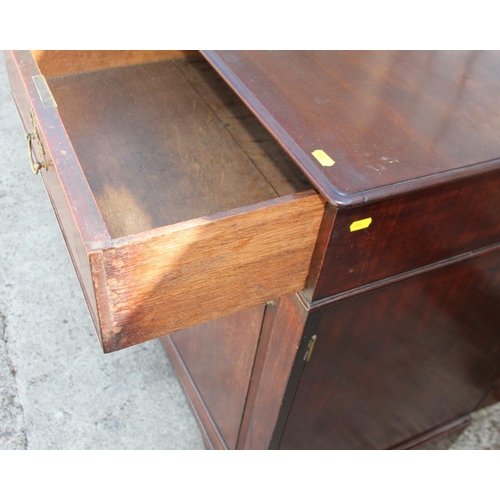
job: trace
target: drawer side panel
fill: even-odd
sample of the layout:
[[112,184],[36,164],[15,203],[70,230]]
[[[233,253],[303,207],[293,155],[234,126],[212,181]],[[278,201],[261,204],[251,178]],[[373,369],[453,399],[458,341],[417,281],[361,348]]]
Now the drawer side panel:
[[[98,324],[97,308],[92,281],[88,252],[94,238],[98,240],[109,240],[109,235],[103,226],[99,214],[91,209],[85,210],[88,203],[84,192],[80,191],[81,183],[78,183],[78,173],[74,174],[71,169],[78,165],[62,125],[55,109],[45,109],[31,77],[38,73],[36,65],[28,52],[17,53],[5,52],[5,58],[12,95],[25,132],[31,131],[30,112],[33,111],[45,153],[45,162],[48,168],[39,170],[50,200],[83,292],[88,307],[95,325]],[[59,169],[63,170],[65,181],[64,185],[59,174]],[[72,190],[80,192],[76,197]],[[68,184],[72,184],[72,188],[67,189]],[[75,205],[78,210],[75,216]],[[29,166],[27,157],[26,168]]]

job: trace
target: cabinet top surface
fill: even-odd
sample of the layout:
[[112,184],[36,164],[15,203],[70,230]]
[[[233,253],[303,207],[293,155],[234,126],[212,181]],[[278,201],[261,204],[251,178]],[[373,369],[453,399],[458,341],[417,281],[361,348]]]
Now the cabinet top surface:
[[[377,200],[500,167],[500,51],[346,51],[205,51],[204,55],[272,133],[281,145],[332,204],[339,206],[350,206]],[[324,151],[335,163],[331,166],[322,166],[312,153],[317,150]]]

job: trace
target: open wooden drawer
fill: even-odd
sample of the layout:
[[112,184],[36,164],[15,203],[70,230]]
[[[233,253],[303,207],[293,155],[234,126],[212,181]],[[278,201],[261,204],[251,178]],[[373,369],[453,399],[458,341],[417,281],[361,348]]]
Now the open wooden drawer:
[[5,54],[13,96],[27,134],[32,166],[41,173],[105,352],[117,350],[255,305],[279,296],[303,289],[325,204],[296,167],[201,55],[176,51],[118,51],[96,52],[46,51],[13,51]]

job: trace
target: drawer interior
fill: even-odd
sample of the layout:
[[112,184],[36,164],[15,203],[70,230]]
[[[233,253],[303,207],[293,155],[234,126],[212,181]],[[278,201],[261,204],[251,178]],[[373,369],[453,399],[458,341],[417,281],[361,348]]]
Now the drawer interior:
[[111,237],[117,238],[250,205],[310,189],[311,184],[223,80],[199,54],[166,53],[164,57],[146,52],[145,62],[107,53],[107,57],[95,55],[91,65],[61,64],[56,69],[47,56],[38,58],[38,63],[57,103],[58,110]]
[[110,352],[239,311],[300,290],[304,287],[324,210],[325,203],[298,168],[231,89],[201,55],[176,51],[13,51],[7,54],[9,76],[13,93],[25,130],[41,140],[31,139],[42,154],[46,167],[39,170],[56,214],[105,352]]

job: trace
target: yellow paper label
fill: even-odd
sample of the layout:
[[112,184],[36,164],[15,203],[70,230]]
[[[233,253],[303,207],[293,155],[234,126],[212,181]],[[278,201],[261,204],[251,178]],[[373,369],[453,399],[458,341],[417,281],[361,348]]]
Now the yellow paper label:
[[335,162],[329,155],[322,150],[316,150],[311,153],[318,161],[322,166],[327,167],[334,166]]
[[353,222],[350,226],[350,230],[351,232],[363,229],[369,227],[372,221],[372,217],[360,220]]

